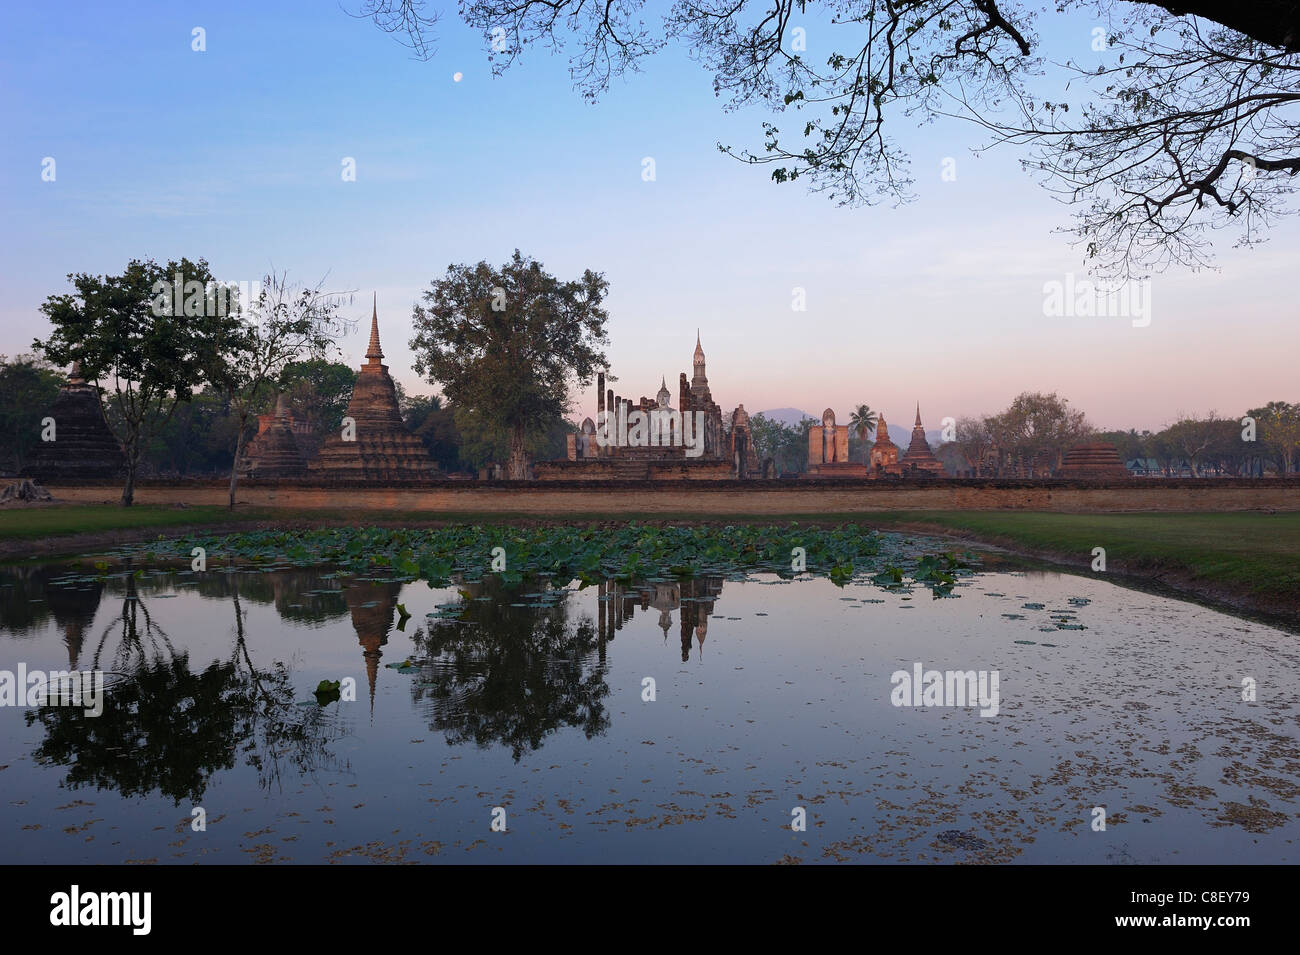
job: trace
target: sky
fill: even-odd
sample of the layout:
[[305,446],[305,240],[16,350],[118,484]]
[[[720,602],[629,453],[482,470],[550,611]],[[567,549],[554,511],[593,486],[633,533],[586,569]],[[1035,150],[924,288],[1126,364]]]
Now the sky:
[[[1019,167],[1015,151],[971,152],[983,141],[972,125],[955,121],[894,129],[911,158],[917,201],[847,209],[719,153],[718,142],[758,148],[767,111],[724,112],[707,72],[674,47],[588,104],[572,87],[565,57],[538,48],[502,77],[492,77],[483,41],[445,3],[433,60],[423,62],[355,12],[360,1],[271,3],[234,2],[22,5],[8,11],[0,46],[0,212],[6,225],[0,243],[0,354],[23,353],[49,329],[38,307],[48,296],[68,291],[68,272],[119,273],[131,258],[205,258],[223,280],[252,283],[271,270],[356,297],[346,311],[359,326],[340,342],[343,362],[361,364],[372,296],[376,296],[386,363],[409,393],[437,392],[412,371],[410,318],[421,293],[453,263],[504,263],[516,247],[564,280],[592,268],[609,280],[609,357],[619,393],[638,399],[689,370],[698,328],[714,397],[722,407],[834,409],[842,420],[861,402],[908,426],[919,401],[928,428],[944,418],[998,412],[1022,391],[1057,392],[1102,428],[1157,429],[1185,414],[1237,415],[1271,400],[1299,401],[1300,307],[1292,290],[1300,245],[1300,223],[1282,222],[1256,250],[1232,249],[1230,236],[1217,237],[1215,270],[1165,272],[1150,280],[1150,324],[1137,328],[1129,317],[1045,316],[1043,283],[1088,277],[1067,234],[1071,213]],[[1044,47],[1060,55],[1089,56],[1091,20],[1078,17],[1043,28]],[[833,45],[825,25],[809,24],[808,55],[816,60]],[[595,388],[577,394],[576,417],[595,414]],[[45,158],[54,158],[55,181],[41,179]],[[203,28],[206,50],[192,50],[194,28]],[[355,182],[340,174],[347,158],[355,160]],[[641,176],[645,157],[654,159],[655,180]],[[945,158],[955,160],[955,179],[942,178]],[[807,310],[791,307],[802,288]]]

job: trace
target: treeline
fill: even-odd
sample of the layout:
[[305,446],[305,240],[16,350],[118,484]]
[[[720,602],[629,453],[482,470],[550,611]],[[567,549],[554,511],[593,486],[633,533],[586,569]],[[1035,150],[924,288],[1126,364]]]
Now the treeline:
[[[1113,443],[1126,465],[1135,464],[1137,473],[1167,476],[1259,476],[1300,474],[1300,404],[1275,401],[1228,419],[1212,412],[1203,417],[1184,415],[1160,431],[1101,431],[1059,395],[1025,392],[998,414],[961,418],[939,430],[944,436],[932,449],[952,476],[1018,478],[1049,477],[1058,471],[1069,448],[1088,442]],[[807,469],[808,430],[819,422],[809,416],[791,426],[755,413],[749,421],[759,459],[772,457],[777,473],[799,473]],[[867,462],[874,442],[867,437],[875,431],[876,414],[862,404],[850,416],[850,460]],[[910,428],[897,421],[891,439],[903,453],[910,442]]]
[[1044,477],[1054,475],[1069,448],[1082,443],[1103,442],[1115,445],[1121,459],[1137,473],[1165,476],[1254,476],[1294,474],[1300,463],[1300,404],[1275,401],[1225,420],[1214,411],[1203,417],[1185,415],[1159,431],[1102,431],[1092,426],[1081,412],[1070,409],[1067,401],[1054,394],[1024,393],[1000,414],[957,420],[952,439],[935,450],[952,472],[983,477]]

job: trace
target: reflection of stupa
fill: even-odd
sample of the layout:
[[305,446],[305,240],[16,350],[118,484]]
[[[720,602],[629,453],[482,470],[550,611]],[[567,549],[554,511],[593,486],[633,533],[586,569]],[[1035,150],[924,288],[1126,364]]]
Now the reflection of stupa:
[[602,656],[606,641],[612,640],[625,621],[631,620],[638,605],[644,611],[659,610],[658,625],[666,637],[672,626],[671,616],[674,611],[681,610],[682,661],[689,660],[692,640],[696,641],[701,649],[707,634],[708,620],[723,586],[721,577],[687,579],[677,582],[659,582],[630,587],[611,581],[601,582],[598,589],[598,632]]
[[358,582],[349,587],[343,594],[363,652],[369,689],[371,713],[373,713],[377,674],[382,652],[381,648],[387,644],[387,636],[391,628],[396,601],[401,585],[396,582]]
[[67,648],[70,669],[76,670],[84,638],[84,631],[93,621],[101,599],[103,588],[101,581],[88,585],[83,584],[77,588],[61,587],[51,587],[47,592],[47,601],[51,611],[63,634],[63,640]]
[[707,635],[708,621],[722,588],[722,578],[696,578],[683,583],[683,597],[694,598],[688,601],[683,600],[681,625],[682,663],[689,659],[691,637],[695,637],[701,657],[704,642]]

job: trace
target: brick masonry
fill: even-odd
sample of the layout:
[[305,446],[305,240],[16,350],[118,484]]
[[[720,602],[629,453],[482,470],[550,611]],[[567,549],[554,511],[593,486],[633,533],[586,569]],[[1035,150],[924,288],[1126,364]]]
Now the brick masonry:
[[[595,486],[587,481],[509,482],[428,481],[402,487],[381,487],[350,481],[247,481],[240,484],[237,498],[243,505],[347,511],[423,511],[433,515],[463,513],[506,513],[536,515],[594,514],[807,515],[919,510],[1027,510],[1069,513],[1146,512],[1300,511],[1300,478],[1280,479],[1136,479],[1114,482],[1038,480],[813,481],[615,481]],[[142,505],[224,505],[229,487],[225,481],[166,482],[144,481],[137,485],[135,501]],[[120,491],[114,482],[83,482],[76,485],[48,485],[56,500],[71,503],[117,503]]]

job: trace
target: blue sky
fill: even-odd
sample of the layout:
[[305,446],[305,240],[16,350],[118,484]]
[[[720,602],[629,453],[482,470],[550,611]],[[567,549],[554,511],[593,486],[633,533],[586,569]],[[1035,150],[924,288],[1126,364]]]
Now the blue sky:
[[[907,425],[918,399],[931,429],[941,417],[998,411],[1022,390],[1058,391],[1102,426],[1158,427],[1184,412],[1233,414],[1271,399],[1298,400],[1294,364],[1300,341],[1300,309],[1289,289],[1300,244],[1300,228],[1286,222],[1260,250],[1232,250],[1227,236],[1217,242],[1219,271],[1166,273],[1152,279],[1152,324],[1135,329],[1127,318],[1045,318],[1042,284],[1081,270],[1081,255],[1058,230],[1070,215],[1003,151],[972,157],[977,130],[958,122],[895,129],[911,157],[919,199],[905,206],[844,209],[718,153],[717,141],[757,147],[765,111],[723,112],[707,73],[674,48],[588,105],[572,88],[564,58],[536,49],[502,78],[492,78],[482,41],[449,13],[439,25],[436,58],[420,63],[390,37],[332,3],[30,4],[9,10],[0,48],[0,98],[6,124],[0,155],[4,295],[0,301],[0,353],[18,354],[47,329],[37,306],[75,271],[118,272],[131,257],[206,257],[223,279],[252,282],[271,268],[357,294],[352,317],[366,318],[376,292],[388,365],[410,391],[435,390],[415,378],[407,345],[411,309],[422,290],[452,262],[505,261],[516,246],[564,278],[590,267],[609,278],[613,369],[624,395],[647,395],[688,367],[699,327],[715,396],[723,408],[832,407],[843,417],[860,401]],[[1088,56],[1089,18],[1052,24],[1051,50]],[[365,324],[342,343],[346,362],[357,364],[365,347]],[[809,26],[809,57],[831,48],[826,28]],[[191,51],[192,28],[206,30],[206,52]],[[356,159],[356,182],[341,180],[343,157]],[[794,287],[806,289],[807,312],[790,308]],[[55,158],[57,179],[41,181],[42,158]],[[657,181],[642,181],[642,159],[655,158]],[[944,157],[956,159],[956,181],[939,177]],[[594,391],[581,396],[580,414],[594,414]]]

